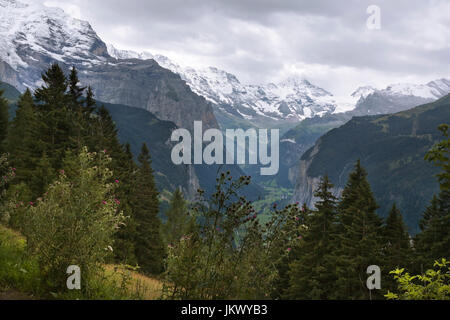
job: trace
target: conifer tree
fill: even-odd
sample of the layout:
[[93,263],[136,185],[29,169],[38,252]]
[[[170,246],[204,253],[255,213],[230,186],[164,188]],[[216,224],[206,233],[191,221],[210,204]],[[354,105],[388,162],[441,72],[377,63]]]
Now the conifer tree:
[[181,237],[185,235],[189,226],[190,222],[187,209],[186,202],[181,191],[178,187],[174,192],[170,202],[170,206],[166,213],[167,219],[162,228],[163,232],[163,236],[164,242],[168,245],[172,244],[173,245],[179,241]]
[[145,143],[142,146],[141,152],[138,158],[139,164],[139,168],[135,182],[132,205],[133,205],[134,215],[137,224],[135,240],[135,253],[137,261],[143,271],[147,273],[158,274],[162,272],[163,268],[164,247],[161,237],[161,223],[157,215],[159,210],[158,193],[155,185],[153,173],[151,166],[149,151]]
[[80,87],[79,84],[78,72],[75,67],[73,67],[70,72],[68,85],[69,87],[69,100],[71,107],[75,110],[76,110],[81,107],[81,102],[80,100],[83,95],[83,93],[86,88],[84,87]]
[[339,246],[337,250],[336,270],[337,280],[333,292],[334,298],[343,299],[367,299],[372,296],[366,286],[365,280],[367,277],[366,271],[368,266],[373,265],[380,265],[381,259],[382,237],[381,238],[382,225],[382,221],[375,211],[378,207],[375,200],[369,184],[367,180],[367,173],[361,165],[360,161],[358,160],[352,173],[350,173],[349,179],[343,191],[341,200],[338,206],[339,218],[337,230],[338,234],[337,242]]
[[430,205],[425,212],[423,218],[420,223],[421,233],[416,236],[415,242],[415,246],[419,255],[420,264],[425,264],[428,268],[432,267],[433,262],[442,258],[450,259],[450,140],[448,136],[448,125],[444,124],[437,128],[443,133],[443,140],[432,147],[425,157],[425,159],[433,163],[441,169],[441,172],[437,175],[440,187],[440,192],[437,196],[433,198]]
[[0,155],[5,152],[5,146],[4,144],[8,133],[9,113],[9,107],[8,102],[3,96],[3,92],[4,91],[0,90]]
[[297,299],[328,299],[330,296],[329,288],[331,283],[335,281],[334,269],[335,231],[336,207],[336,198],[332,193],[333,186],[330,182],[328,176],[324,176],[321,180],[318,188],[314,195],[319,198],[315,205],[316,207],[306,219],[307,229],[303,236],[303,241],[298,250],[298,254],[299,258],[290,265],[290,287],[288,291],[287,297]]
[[20,98],[17,105],[16,115],[11,124],[8,139],[8,150],[10,154],[10,159],[17,171],[16,183],[29,182],[35,168],[41,157],[43,150],[39,140],[39,123],[37,111],[34,105],[32,94],[28,88]]
[[124,148],[124,153],[120,158],[116,165],[117,171],[117,176],[114,183],[118,184],[116,191],[116,198],[115,200],[126,218],[123,226],[116,235],[115,240],[115,257],[116,261],[132,265],[138,264],[135,255],[135,249],[136,219],[135,220],[133,205],[130,200],[133,196],[133,189],[137,171],[137,167],[133,160],[133,156],[131,152],[130,145],[127,143]]
[[73,130],[74,123],[73,114],[69,112],[70,108],[69,106],[70,100],[67,93],[68,83],[63,71],[58,64],[53,64],[42,76],[44,83],[41,87],[35,90],[35,96],[40,116],[39,121],[41,125],[41,133],[40,137],[48,156],[50,156],[51,163],[54,168],[60,168],[65,154],[66,150],[75,148],[74,141],[71,137]]
[[386,270],[383,274],[384,277],[383,282],[383,290],[387,289],[392,290],[396,289],[396,285],[389,272],[402,267],[410,268],[411,266],[412,253],[409,235],[404,224],[402,216],[394,203],[383,227],[383,236],[384,240],[383,255],[383,263],[382,270]]

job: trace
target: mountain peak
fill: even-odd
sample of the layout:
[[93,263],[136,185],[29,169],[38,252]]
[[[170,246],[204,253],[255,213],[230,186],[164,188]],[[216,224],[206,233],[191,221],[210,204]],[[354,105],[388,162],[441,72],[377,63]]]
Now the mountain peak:
[[76,19],[67,14],[60,8],[49,7],[35,2],[10,0],[0,0],[0,59],[9,64],[13,69],[24,68],[45,56],[58,61],[70,63],[75,62],[84,63],[90,63],[108,58],[106,46],[97,35],[88,22]]

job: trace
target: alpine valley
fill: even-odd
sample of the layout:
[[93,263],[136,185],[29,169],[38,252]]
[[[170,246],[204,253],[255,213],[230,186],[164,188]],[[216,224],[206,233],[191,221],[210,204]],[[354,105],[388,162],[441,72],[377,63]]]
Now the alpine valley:
[[[13,104],[26,88],[35,89],[42,85],[41,73],[56,61],[67,74],[72,66],[77,68],[82,85],[91,86],[99,105],[104,103],[116,124],[121,142],[130,142],[133,154],[137,156],[141,143],[145,141],[149,147],[159,189],[172,192],[180,186],[188,198],[192,199],[199,187],[213,193],[217,170],[230,170],[233,176],[248,174],[254,177],[246,195],[251,199],[261,199],[261,209],[276,202],[300,201],[314,206],[313,192],[321,175],[328,173],[336,188],[336,195],[341,191],[353,163],[358,157],[367,168],[377,199],[381,206],[379,213],[385,217],[393,199],[400,199],[398,204],[411,231],[416,232],[420,214],[438,188],[432,179],[434,169],[423,161],[424,152],[438,139],[436,128],[443,120],[450,119],[449,107],[450,79],[437,79],[425,84],[392,84],[383,89],[363,85],[346,97],[339,97],[301,77],[291,77],[276,83],[242,83],[237,76],[215,67],[197,69],[177,63],[164,56],[147,52],[140,53],[116,48],[103,42],[88,22],[76,19],[59,9],[17,0],[0,0],[0,80],[7,99]],[[276,176],[259,176],[259,166],[243,166],[231,165],[223,167],[200,165],[175,166],[170,162],[171,132],[178,127],[192,130],[194,121],[203,121],[203,129],[214,128],[273,128],[280,129],[280,170]]]

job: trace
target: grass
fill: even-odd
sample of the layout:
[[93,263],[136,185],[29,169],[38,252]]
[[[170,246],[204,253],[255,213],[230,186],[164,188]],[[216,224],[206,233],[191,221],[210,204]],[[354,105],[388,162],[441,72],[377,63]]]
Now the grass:
[[39,286],[40,281],[38,263],[34,260],[29,258],[26,253],[26,239],[19,233],[0,225],[0,292],[5,293],[15,291],[25,293],[31,297],[34,296],[40,295]]
[[162,282],[158,280],[143,275],[129,268],[119,265],[107,265],[103,267],[104,272],[90,282],[91,290],[91,294],[87,297],[77,290],[65,292],[58,294],[47,292],[43,287],[41,280],[39,266],[37,262],[34,258],[30,258],[26,250],[26,239],[18,232],[0,225],[0,300],[9,298],[14,299],[71,299],[128,300],[137,299],[154,300],[160,298],[162,291]]
[[145,300],[156,300],[161,297],[163,285],[162,282],[156,279],[148,277],[137,272],[129,269],[124,266],[116,265],[105,265],[105,272],[106,276],[111,278],[119,282],[123,279],[128,280],[126,281],[127,291],[132,295],[137,296]]

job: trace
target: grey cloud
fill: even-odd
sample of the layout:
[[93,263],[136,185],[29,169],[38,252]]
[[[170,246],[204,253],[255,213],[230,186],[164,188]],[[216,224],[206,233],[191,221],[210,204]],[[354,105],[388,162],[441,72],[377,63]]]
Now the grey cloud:
[[[123,47],[158,50],[199,57],[198,61],[222,67],[249,81],[256,79],[268,81],[277,76],[286,64],[304,63],[309,64],[319,64],[333,68],[346,67],[354,69],[355,76],[361,70],[372,70],[372,77],[375,73],[396,74],[418,78],[422,75],[450,75],[448,60],[450,49],[450,18],[450,12],[440,12],[450,9],[449,1],[443,0],[362,0],[335,1],[317,0],[313,1],[301,0],[226,0],[222,1],[206,0],[110,0],[106,1],[96,0],[55,0],[51,2],[69,2],[80,7],[82,13],[92,24],[102,37]],[[366,8],[375,2],[381,7],[382,30],[368,31],[365,25],[367,17]],[[130,27],[129,32],[121,35],[116,32],[118,27]],[[430,13],[430,8],[438,9]]]

